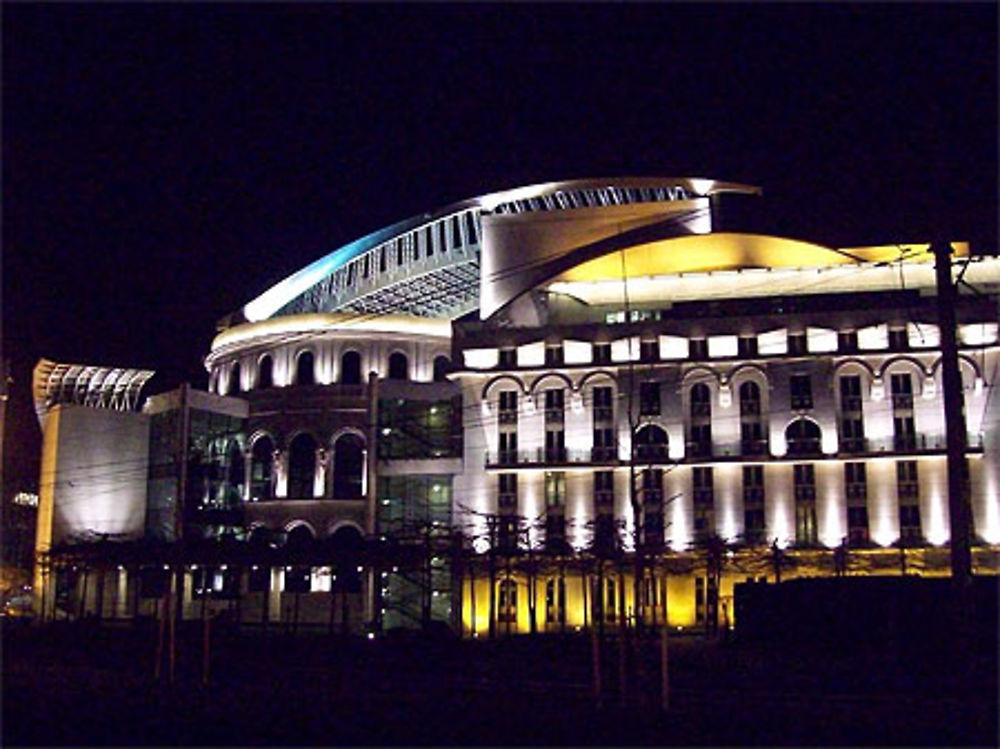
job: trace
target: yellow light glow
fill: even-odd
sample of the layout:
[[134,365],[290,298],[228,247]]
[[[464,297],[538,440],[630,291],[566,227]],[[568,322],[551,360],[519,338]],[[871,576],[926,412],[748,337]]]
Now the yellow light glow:
[[[554,281],[575,282],[610,281],[620,280],[624,272],[627,277],[649,276],[759,268],[818,268],[855,263],[857,258],[867,263],[899,261],[901,250],[907,253],[903,263],[933,262],[928,244],[900,245],[854,248],[839,250],[799,240],[752,234],[717,233],[681,237],[643,244],[610,253],[579,265],[558,276]],[[968,243],[952,243],[957,257],[968,256]]]

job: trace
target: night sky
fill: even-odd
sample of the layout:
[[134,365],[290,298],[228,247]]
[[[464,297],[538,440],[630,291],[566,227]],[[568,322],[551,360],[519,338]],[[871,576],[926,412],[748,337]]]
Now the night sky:
[[779,234],[844,245],[919,240],[934,232],[972,240],[979,251],[997,251],[997,8],[994,4],[572,5],[377,5],[5,4],[3,12],[3,355],[11,360],[14,380],[6,432],[4,496],[37,481],[38,430],[30,404],[30,370],[37,359],[156,368],[148,394],[186,381],[206,386],[202,363],[218,319],[329,250],[388,223],[481,193],[540,181],[619,175],[701,176],[761,185],[762,207]]

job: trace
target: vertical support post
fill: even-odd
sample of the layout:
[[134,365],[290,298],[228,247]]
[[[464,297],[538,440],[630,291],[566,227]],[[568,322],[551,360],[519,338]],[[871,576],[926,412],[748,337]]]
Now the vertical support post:
[[[378,452],[377,448],[378,430],[378,401],[379,383],[377,371],[370,371],[368,378],[368,427],[367,444],[365,534],[370,541],[377,538],[377,518],[376,514],[377,498],[377,470]],[[380,582],[375,577],[373,564],[367,563],[365,567],[365,621],[371,624],[376,620],[376,597]]]
[[965,459],[966,430],[963,409],[962,383],[959,369],[956,334],[955,291],[951,273],[951,247],[947,242],[935,241],[932,245],[935,261],[938,302],[938,318],[942,356],[942,373],[946,432],[951,571],[953,581],[958,587],[965,588],[971,582],[971,559],[967,469]]

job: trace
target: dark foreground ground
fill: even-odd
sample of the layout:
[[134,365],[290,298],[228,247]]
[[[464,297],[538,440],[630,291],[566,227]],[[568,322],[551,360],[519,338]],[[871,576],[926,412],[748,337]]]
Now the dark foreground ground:
[[461,642],[413,638],[367,641],[301,635],[214,633],[210,684],[201,686],[201,632],[189,630],[179,644],[177,677],[173,687],[152,682],[155,641],[152,629],[93,627],[78,624],[37,628],[6,626],[3,633],[3,745],[312,745],[796,745],[997,745],[997,648],[925,648],[914,642],[895,646],[846,643],[806,646],[675,639],[670,648],[671,707],[666,713],[659,709],[659,649],[650,642],[640,656],[640,679],[623,709],[618,689],[619,659],[616,643],[606,642],[603,651],[604,699],[600,710],[592,695],[591,641],[584,636]]

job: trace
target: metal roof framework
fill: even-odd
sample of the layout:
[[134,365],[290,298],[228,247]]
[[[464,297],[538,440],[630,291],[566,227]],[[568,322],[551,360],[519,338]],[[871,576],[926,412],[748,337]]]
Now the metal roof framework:
[[61,404],[72,404],[121,411],[138,411],[140,390],[154,374],[153,370],[60,363],[41,358],[33,370],[33,395],[37,417],[41,420],[55,406]]

